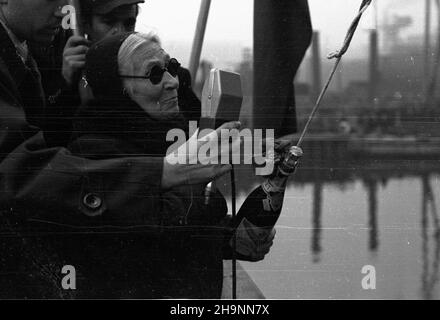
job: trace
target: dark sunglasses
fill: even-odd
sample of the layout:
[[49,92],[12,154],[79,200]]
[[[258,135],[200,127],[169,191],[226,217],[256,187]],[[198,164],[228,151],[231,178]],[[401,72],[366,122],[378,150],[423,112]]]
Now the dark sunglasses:
[[171,76],[176,77],[179,69],[181,65],[175,58],[171,58],[166,66],[167,67],[163,68],[158,65],[153,66],[150,71],[148,75],[144,76],[119,75],[119,77],[124,78],[145,79],[149,79],[153,85],[155,85],[159,84],[162,80],[165,72],[170,72]]

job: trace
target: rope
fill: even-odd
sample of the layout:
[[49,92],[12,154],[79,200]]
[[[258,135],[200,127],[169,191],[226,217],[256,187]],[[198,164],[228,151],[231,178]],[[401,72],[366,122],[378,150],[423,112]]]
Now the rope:
[[300,147],[302,143],[310,125],[315,115],[318,110],[331,82],[344,54],[348,51],[349,48],[354,35],[356,31],[362,16],[371,4],[373,0],[363,0],[362,4],[357,15],[352,22],[348,31],[345,38],[343,45],[341,49],[332,53],[327,56],[328,59],[336,59],[335,63],[326,83],[322,90],[310,115],[306,124],[298,141],[297,146]]

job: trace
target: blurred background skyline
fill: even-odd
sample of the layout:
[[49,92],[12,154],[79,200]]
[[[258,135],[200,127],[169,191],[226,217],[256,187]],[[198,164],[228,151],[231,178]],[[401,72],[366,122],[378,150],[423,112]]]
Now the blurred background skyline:
[[[377,30],[377,42],[376,46],[378,75],[374,78],[381,77],[389,83],[395,82],[395,76],[401,82],[394,87],[385,89],[392,95],[401,95],[403,91],[422,99],[424,84],[422,79],[425,65],[425,1],[417,0],[375,0],[364,16],[350,48],[345,56],[337,78],[330,87],[330,91],[343,92],[354,86],[356,92],[368,89],[359,87],[361,82],[367,82],[370,76],[369,61],[371,57],[371,30]],[[238,72],[243,64],[249,67],[252,63],[253,49],[253,0],[222,0],[212,1],[201,58],[205,71],[212,67]],[[327,76],[333,62],[326,59],[327,54],[340,48],[348,28],[359,8],[361,1],[353,0],[308,0],[313,28],[319,38],[317,57],[313,58],[311,48],[307,54],[297,75],[296,82],[300,84],[298,93],[305,90],[303,84],[308,86],[308,91],[316,91],[318,84],[313,82],[313,66],[320,69],[321,81]],[[197,0],[178,1],[174,0],[148,0],[142,7],[136,30],[144,32],[152,31],[158,34],[162,40],[164,48],[184,65],[188,66],[195,29],[201,1]],[[436,49],[437,25],[437,8],[433,0],[431,6],[430,36],[431,42],[430,53],[433,61]],[[203,71],[199,71],[195,81],[203,82]],[[379,71],[384,66],[388,70],[379,76]],[[157,14],[163,11],[167,14]],[[247,82],[246,76],[242,74]]]
[[[176,48],[176,54],[183,56],[182,61],[188,57],[194,35],[196,23],[200,5],[200,0],[188,0],[184,1],[168,0],[149,0],[142,5],[137,27],[139,31],[154,31],[160,36],[165,46],[172,50]],[[225,51],[230,51],[233,60],[237,52],[230,47],[237,49],[253,46],[253,0],[223,0],[221,1],[212,1],[210,14],[205,39],[205,54],[210,55],[210,46],[214,44],[224,44]],[[367,30],[375,27],[377,21],[379,28],[389,28],[390,23],[396,25],[403,23],[402,17],[409,18],[406,22],[407,26],[399,30],[399,36],[405,39],[411,39],[422,35],[424,28],[424,1],[418,0],[377,0],[367,12],[362,22],[361,27],[353,42],[353,46],[347,56],[366,57],[366,50],[362,50],[367,45],[368,35]],[[313,26],[315,30],[321,32],[322,48],[325,52],[335,50],[342,42],[348,27],[357,11],[361,1],[351,0],[309,0],[309,4]],[[386,30],[391,33],[397,30]],[[223,65],[227,61],[221,61]]]

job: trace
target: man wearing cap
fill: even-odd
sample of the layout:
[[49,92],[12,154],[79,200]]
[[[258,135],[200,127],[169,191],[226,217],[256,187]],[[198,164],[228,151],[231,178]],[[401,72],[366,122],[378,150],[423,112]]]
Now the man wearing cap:
[[[51,46],[42,46],[38,44],[31,46],[31,50],[36,59],[42,74],[42,80],[47,99],[46,119],[45,124],[46,131],[45,136],[50,145],[64,146],[70,137],[71,127],[70,119],[80,104],[85,104],[92,99],[93,95],[82,77],[82,71],[84,67],[86,53],[91,44],[107,37],[121,33],[134,31],[137,17],[139,12],[139,4],[146,2],[142,0],[81,0],[80,5],[82,29],[85,35],[72,35],[71,30],[60,30]],[[198,121],[201,114],[201,104],[191,87],[191,76],[187,69],[180,68],[178,74],[180,85],[178,90],[179,100],[179,107],[184,116],[189,120]]]
[[31,43],[30,49],[38,64],[42,78],[42,83],[46,96],[47,104],[45,112],[44,130],[47,143],[52,146],[65,146],[71,135],[71,118],[75,113],[78,106],[86,103],[92,99],[93,95],[82,78],[82,72],[85,62],[85,56],[90,45],[104,38],[118,33],[134,31],[137,16],[139,11],[138,4],[145,0],[115,0],[111,1],[99,0],[79,0],[80,8],[76,8],[81,18],[78,22],[85,35],[73,35],[71,30],[65,30],[60,27],[51,47],[40,43]]
[[139,10],[138,4],[146,2],[143,0],[115,0],[111,1],[99,0],[86,0],[81,2],[81,8],[76,9],[81,11],[82,23],[84,35],[70,37],[65,46],[62,73],[65,80],[69,85],[76,83],[83,69],[85,61],[85,55],[91,43],[99,41],[106,37],[126,32],[130,32],[134,31]]

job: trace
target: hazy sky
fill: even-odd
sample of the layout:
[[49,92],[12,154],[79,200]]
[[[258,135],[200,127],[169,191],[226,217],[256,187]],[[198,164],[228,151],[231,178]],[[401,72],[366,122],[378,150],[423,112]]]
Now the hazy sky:
[[[165,42],[179,40],[192,41],[201,0],[148,0],[142,7],[138,28],[140,30],[147,30],[153,27],[159,34]],[[211,8],[206,37],[207,41],[238,41],[247,46],[252,46],[253,0],[212,0]],[[328,42],[334,42],[336,46],[342,39],[361,2],[360,0],[309,0],[309,4],[314,28],[323,31],[323,39]],[[379,11],[379,24],[388,10],[391,14],[411,14],[416,22],[416,27],[422,27],[421,22],[423,16],[424,0],[376,0]],[[369,16],[365,17],[362,27],[365,29],[371,24],[374,10],[370,9]]]
[[[241,60],[243,47],[252,47],[253,39],[253,0],[212,0],[202,57],[214,63],[215,67],[226,68]],[[137,28],[140,32],[153,30],[160,36],[167,51],[176,56],[184,65],[188,63],[198,15],[200,7],[201,0],[148,0],[142,6]],[[325,55],[340,48],[348,28],[359,8],[362,0],[309,0],[313,28],[321,32],[321,45],[323,61],[326,61]],[[372,0],[377,8],[379,25],[383,25],[388,15],[390,21],[393,15],[411,15],[415,24],[402,35],[420,34],[423,30],[424,0]],[[367,58],[368,30],[374,26],[376,8],[371,6],[364,17],[346,58]],[[433,4],[433,16],[436,8]],[[212,44],[221,42],[221,46]],[[433,25],[433,30],[437,26]]]

